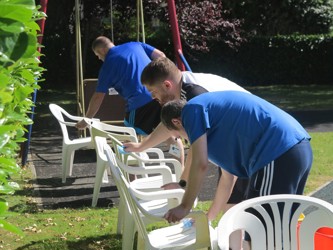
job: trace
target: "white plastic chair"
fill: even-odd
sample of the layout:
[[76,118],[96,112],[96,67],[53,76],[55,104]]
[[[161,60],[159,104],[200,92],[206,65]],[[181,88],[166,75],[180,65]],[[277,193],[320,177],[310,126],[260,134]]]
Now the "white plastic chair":
[[[217,230],[218,245],[221,250],[229,250],[229,236],[234,231],[242,229],[246,231],[251,237],[251,249],[255,250],[259,249],[278,250],[314,250],[314,236],[316,231],[322,227],[333,227],[333,205],[327,202],[317,198],[299,195],[282,194],[284,195],[276,195],[264,196],[247,200],[240,203],[231,208],[224,214],[219,222]],[[300,225],[298,221],[302,213],[306,215]],[[299,225],[299,238],[296,230]],[[268,210],[270,210],[273,218],[269,215]]]
[[[90,132],[92,137],[100,136],[107,138],[111,135],[123,141],[127,141],[138,142],[135,130],[132,128],[112,125],[106,124],[102,122],[96,121],[92,121],[90,125]],[[97,204],[98,198],[100,192],[101,182],[107,182],[108,178],[106,164],[102,159],[97,157],[97,166],[94,187],[92,205],[94,208]],[[126,164],[135,165],[133,164],[144,166],[145,163],[143,161],[149,162],[148,154],[145,151],[144,153],[132,154],[130,156],[126,156]],[[150,181],[139,179],[135,180],[132,184],[136,183],[137,185],[141,184],[141,188],[147,188],[151,189],[152,187],[159,188],[162,184],[160,177],[149,178]],[[149,149],[147,152],[156,154],[158,159],[164,159],[163,151],[157,148],[153,148],[155,149]],[[162,163],[155,160],[155,164],[163,165],[167,162],[171,162],[171,164],[176,164],[177,169],[181,168],[178,161],[172,159],[167,159]],[[147,175],[143,172],[136,171],[136,174],[142,176],[147,177]],[[155,181],[153,184],[153,180]]]
[[[138,249],[147,249],[151,250],[156,249],[199,249],[208,248],[216,246],[216,235],[214,229],[210,230],[207,217],[203,212],[191,212],[188,217],[193,218],[195,221],[194,225],[187,227],[181,222],[177,224],[170,226],[154,230],[148,233],[146,229],[147,220],[151,222],[154,221],[164,221],[163,216],[169,207],[165,207],[157,213],[145,203],[150,200],[156,201],[162,197],[166,197],[176,190],[167,190],[151,192],[144,192],[134,189],[127,180],[120,168],[117,165],[117,160],[108,145],[105,148],[105,153],[109,163],[110,168],[120,194],[123,198],[127,207],[128,214],[125,218],[125,225],[133,227],[133,220],[138,231]],[[123,249],[132,249],[130,245],[124,245],[128,239],[123,238]],[[124,236],[129,232],[125,231],[123,235]]]
[[[140,191],[133,188],[135,191],[135,195],[140,199],[140,203],[150,214],[161,217],[171,208],[177,205],[179,205],[184,193],[183,189],[166,190],[162,190],[147,192]],[[136,229],[133,217],[126,207],[126,201],[120,191],[120,200],[119,204],[118,215],[117,232],[123,234],[123,249],[132,249],[133,247],[134,237]],[[98,152],[98,158],[100,158],[107,161],[103,148],[109,150],[109,157],[114,165],[120,164],[123,171],[129,168],[134,168],[123,165],[123,164],[120,160],[116,158],[115,154],[111,151],[110,147],[106,142],[106,138],[95,136],[94,139],[96,144],[96,148]],[[165,166],[161,167],[157,166],[149,169],[148,173],[152,173],[161,174],[161,170],[165,170]],[[145,171],[144,167],[135,167],[139,172]],[[145,223],[150,222],[150,219],[144,218]],[[128,183],[132,186],[133,182]]]
[[[136,133],[134,129],[129,127],[111,125],[99,121],[85,120],[89,125],[90,133],[92,138],[99,136],[106,137],[108,133],[112,132],[117,133],[120,135],[128,134],[126,138],[130,138],[132,141],[137,142]],[[92,203],[92,207],[95,207],[97,204],[101,186],[102,183],[108,183],[108,177],[106,160],[99,157],[98,151],[96,151],[97,155],[97,162],[95,179],[93,193]],[[94,139],[93,142],[95,145]]]
[[74,127],[77,122],[82,120],[84,117],[75,116],[71,115],[58,105],[54,104],[49,104],[49,108],[51,112],[57,120],[61,128],[62,133],[63,137],[62,150],[62,183],[66,183],[66,177],[72,175],[73,163],[74,155],[76,150],[83,148],[93,148],[93,145],[91,137],[86,137],[71,139],[69,137],[67,127]]
[[[93,121],[89,120],[91,121],[86,121],[90,123],[90,128],[94,127],[94,131],[90,130],[91,134],[99,135],[100,136],[105,137],[107,133],[112,133],[115,138],[122,141],[129,141],[137,143],[138,142],[138,138],[135,129],[131,127],[119,126],[108,124],[98,121]],[[133,164],[137,164],[137,162],[129,157],[128,162],[129,165]],[[158,157],[164,157],[162,150],[156,149],[160,151],[158,151]],[[147,154],[145,153],[139,153],[140,156],[144,158],[149,158]]]
[[[134,129],[130,128],[125,128],[125,129],[134,131],[134,135],[127,132],[116,126],[107,127],[103,124],[103,129],[101,129],[101,122],[93,122],[90,128],[91,133],[92,137],[99,136],[107,138],[109,143],[112,144],[114,150],[116,154],[118,159],[121,159],[125,166],[126,165],[135,167],[140,166],[144,168],[150,168],[149,164],[164,166],[170,168],[167,164],[172,165],[174,170],[174,174],[164,176],[162,180],[162,176],[149,176],[149,181],[146,179],[138,178],[132,182],[137,184],[136,189],[150,189],[162,186],[164,184],[174,181],[179,181],[182,171],[181,163],[177,160],[172,158],[165,159],[163,151],[158,148],[151,148],[144,151],[140,153],[129,153],[123,154],[118,149],[123,147],[122,141],[128,141],[137,142],[136,135]],[[139,177],[148,177],[146,172],[139,168],[129,168],[125,174],[128,178],[128,174],[133,174]],[[152,155],[153,153],[156,158],[150,158],[147,154]],[[116,131],[111,129],[117,127],[121,130]]]
[[[142,190],[146,190],[159,189],[163,185],[171,182],[175,182],[179,181],[182,173],[182,168],[180,163],[178,160],[171,158],[166,158],[162,157],[157,159],[142,157],[138,154],[133,152],[127,153],[123,153],[123,145],[111,132],[108,136],[113,147],[113,149],[118,159],[123,163],[124,169],[124,174],[129,181],[128,175],[131,174],[138,176],[145,176],[145,178],[138,178],[130,182],[136,189]],[[161,171],[160,175],[148,175],[151,170],[153,166],[158,167]],[[160,151],[163,155],[163,153],[160,149],[156,148],[151,148],[144,151],[146,153],[157,152],[158,155]],[[137,161],[137,166],[129,166],[128,161],[129,156]],[[174,174],[172,171],[169,165],[173,165]],[[147,164],[153,164],[152,166]]]

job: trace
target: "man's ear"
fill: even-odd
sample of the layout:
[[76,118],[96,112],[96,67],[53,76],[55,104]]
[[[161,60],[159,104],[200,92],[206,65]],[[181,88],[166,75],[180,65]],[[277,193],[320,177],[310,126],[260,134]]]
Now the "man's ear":
[[179,118],[174,118],[171,120],[173,124],[177,127],[178,127],[182,126],[181,119]]
[[163,83],[166,89],[171,89],[173,85],[171,81],[169,80],[165,80]]

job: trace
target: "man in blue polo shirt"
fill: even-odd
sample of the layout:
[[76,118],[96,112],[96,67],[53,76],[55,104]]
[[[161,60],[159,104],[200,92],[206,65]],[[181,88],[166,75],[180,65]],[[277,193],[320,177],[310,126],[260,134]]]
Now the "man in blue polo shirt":
[[228,200],[234,184],[237,178],[250,178],[245,198],[250,198],[273,194],[302,194],[312,163],[313,158],[309,135],[301,125],[291,116],[277,107],[259,97],[238,91],[208,92],[190,100],[187,104],[183,101],[179,100],[167,102],[162,108],[161,117],[162,123],[168,128],[173,136],[186,138],[190,141],[192,152],[191,166],[186,190],[182,202],[178,207],[171,209],[164,216],[170,222],[179,221],[188,214],[198,193],[208,167],[208,159],[222,168],[222,175],[217,188],[214,200],[208,212],[209,221],[214,219]]
[[[101,36],[96,38],[92,45],[92,49],[97,57],[104,62],[100,70],[98,78],[98,84],[96,90],[91,99],[87,110],[86,117],[93,118],[99,109],[104,98],[105,94],[107,94],[110,88],[114,88],[126,101],[126,112],[124,121],[126,126],[130,126],[135,128],[138,134],[146,135],[152,132],[155,127],[159,124],[160,118],[160,106],[158,102],[152,99],[150,92],[141,84],[140,77],[144,68],[151,60],[160,57],[165,57],[163,52],[147,44],[139,42],[130,42],[115,46],[107,37]],[[88,124],[83,120],[77,123],[76,127],[83,130]],[[110,107],[111,112],[118,107]]]

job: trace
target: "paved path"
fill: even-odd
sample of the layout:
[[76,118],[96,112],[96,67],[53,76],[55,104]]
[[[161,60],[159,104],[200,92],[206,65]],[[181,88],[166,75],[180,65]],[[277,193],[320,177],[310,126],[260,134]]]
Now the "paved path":
[[[36,176],[34,194],[36,201],[45,208],[74,207],[90,206],[92,198],[93,186],[96,165],[95,164],[96,158],[94,150],[80,150],[76,153],[74,162],[73,175],[65,184],[61,184],[61,153],[62,137],[58,123],[54,118],[43,114],[38,114],[35,121],[30,147],[30,153],[28,163],[35,172]],[[328,111],[306,112],[296,112],[292,114],[306,127],[309,132],[320,132],[333,131],[333,110]],[[209,170],[199,196],[199,200],[210,200],[213,198],[217,181],[218,172],[216,167],[212,166]],[[110,183],[102,185],[101,194],[98,203],[98,207],[108,207],[118,203],[118,192],[111,178]],[[314,196],[319,197],[333,203],[333,183],[328,183],[327,185],[313,194]],[[49,111],[44,108],[44,113]],[[74,130],[72,134],[77,134]],[[161,148],[165,150],[165,147]]]

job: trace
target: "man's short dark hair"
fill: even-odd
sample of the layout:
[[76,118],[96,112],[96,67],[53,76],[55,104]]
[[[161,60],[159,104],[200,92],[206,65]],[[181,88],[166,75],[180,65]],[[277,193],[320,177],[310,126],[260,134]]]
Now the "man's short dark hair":
[[109,44],[113,42],[108,38],[104,36],[100,36],[98,37],[93,41],[92,45],[92,49],[93,51],[97,48],[103,47],[107,47],[108,45]]
[[179,70],[175,64],[171,60],[166,57],[160,57],[156,59],[151,61],[144,69],[141,75],[141,80],[142,84],[150,86],[161,83],[170,77],[176,74]]
[[163,105],[161,112],[161,121],[164,126],[169,130],[178,130],[178,128],[173,124],[172,119],[179,118],[181,117],[181,114],[182,110],[186,103],[184,100],[172,100],[174,101],[170,101]]

